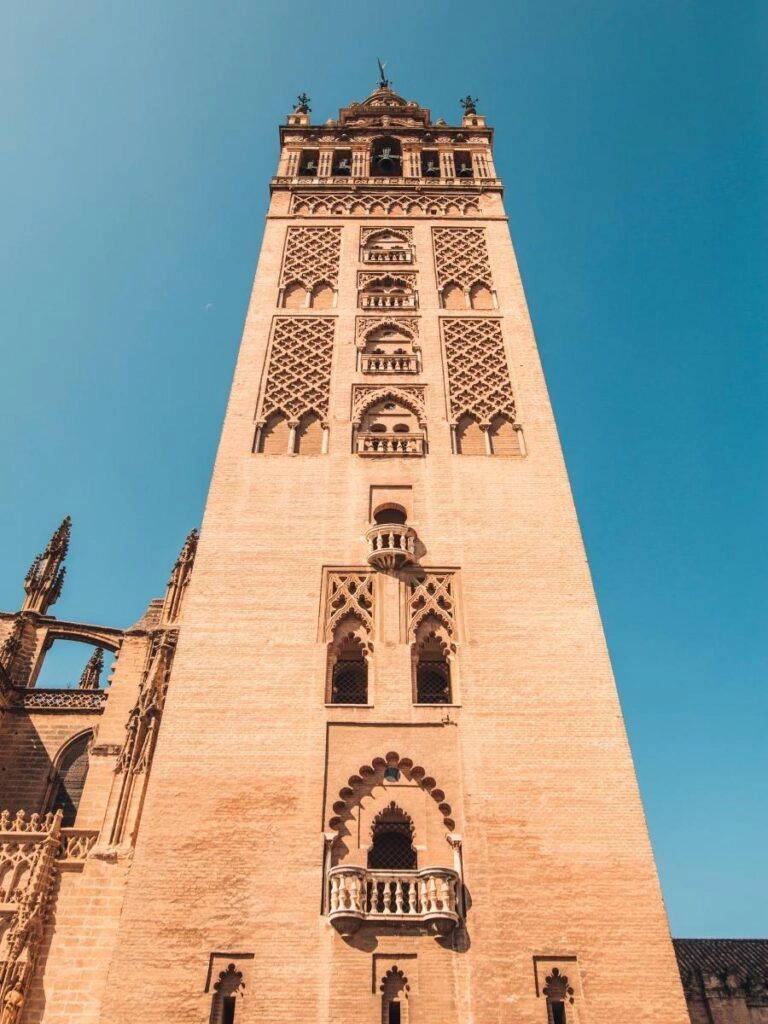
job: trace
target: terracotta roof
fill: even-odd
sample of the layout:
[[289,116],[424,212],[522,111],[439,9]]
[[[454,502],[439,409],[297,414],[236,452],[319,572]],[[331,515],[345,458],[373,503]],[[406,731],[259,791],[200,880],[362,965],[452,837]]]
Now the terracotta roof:
[[706,972],[716,973],[739,968],[746,974],[768,976],[768,939],[672,939],[681,974],[687,971]]

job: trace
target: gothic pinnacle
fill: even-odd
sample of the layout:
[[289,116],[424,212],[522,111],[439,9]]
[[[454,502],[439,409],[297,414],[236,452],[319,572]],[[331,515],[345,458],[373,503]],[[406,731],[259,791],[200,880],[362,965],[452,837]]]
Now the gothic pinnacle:
[[54,604],[60,595],[66,571],[63,563],[68,551],[71,531],[71,518],[67,515],[52,536],[43,553],[36,556],[24,580],[24,588],[27,595],[22,606],[22,611],[34,611],[45,615],[50,607]]

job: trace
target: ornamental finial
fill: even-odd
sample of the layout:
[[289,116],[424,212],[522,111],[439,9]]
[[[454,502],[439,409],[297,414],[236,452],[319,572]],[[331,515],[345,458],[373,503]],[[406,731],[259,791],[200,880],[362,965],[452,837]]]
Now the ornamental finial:
[[477,98],[473,98],[470,93],[459,101],[464,111],[464,116],[477,114],[476,105],[479,102]]
[[386,66],[386,62],[382,62],[380,58],[377,58],[379,73],[378,89],[389,89],[391,84],[385,73]]
[[52,536],[43,553],[36,556],[24,580],[24,588],[27,595],[22,606],[22,611],[34,611],[45,615],[50,606],[54,604],[60,595],[66,570],[63,565],[68,549],[71,530],[71,518],[67,516]]
[[297,96],[297,102],[294,111],[295,113],[308,114],[311,112],[311,107],[309,106],[310,98],[305,92],[303,92]]

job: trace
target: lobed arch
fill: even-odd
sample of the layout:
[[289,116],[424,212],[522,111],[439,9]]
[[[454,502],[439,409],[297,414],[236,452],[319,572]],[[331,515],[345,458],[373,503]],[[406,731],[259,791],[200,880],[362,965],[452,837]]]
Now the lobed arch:
[[404,246],[409,247],[413,244],[408,229],[400,229],[388,226],[379,228],[372,229],[363,242],[363,248],[368,248],[382,241],[390,238],[394,238],[403,243]]
[[417,347],[418,332],[416,326],[405,320],[385,316],[365,324],[359,332],[358,347],[362,349],[369,344],[382,342],[374,336],[385,330],[391,330],[407,338],[413,347]]
[[403,773],[409,781],[414,781],[436,804],[447,832],[454,832],[456,826],[453,807],[447,800],[445,792],[437,786],[437,782],[422,765],[416,764],[408,756],[402,757],[397,751],[389,751],[383,757],[379,756],[372,759],[370,763],[360,767],[357,772],[349,777],[346,785],[340,788],[337,799],[332,806],[332,813],[328,820],[328,827],[340,837],[346,829],[346,824],[352,817],[352,809],[360,803],[362,797],[384,782],[384,774],[387,769],[396,769]]
[[426,429],[426,411],[423,404],[414,393],[395,386],[384,386],[366,391],[356,402],[352,412],[352,420],[355,427],[359,428],[366,412],[374,405],[383,401],[389,400],[401,403],[415,415],[421,428]]

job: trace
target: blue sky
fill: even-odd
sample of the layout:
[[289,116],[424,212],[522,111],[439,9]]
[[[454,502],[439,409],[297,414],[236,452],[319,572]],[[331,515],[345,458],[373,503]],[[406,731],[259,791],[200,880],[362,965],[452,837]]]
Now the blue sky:
[[395,89],[455,123],[461,96],[471,91],[497,131],[496,160],[598,592],[674,935],[766,935],[766,707],[767,277],[768,7],[757,0],[524,0],[484,4],[249,2],[36,0],[35,4],[6,2],[0,44],[0,135],[2,419],[0,534],[0,608],[17,608],[27,565],[65,513],[75,520],[67,583],[56,615],[128,626],[162,587],[186,531],[199,522],[258,250],[277,149],[277,127],[300,90],[309,92],[316,121],[373,89],[377,54],[388,61]]

